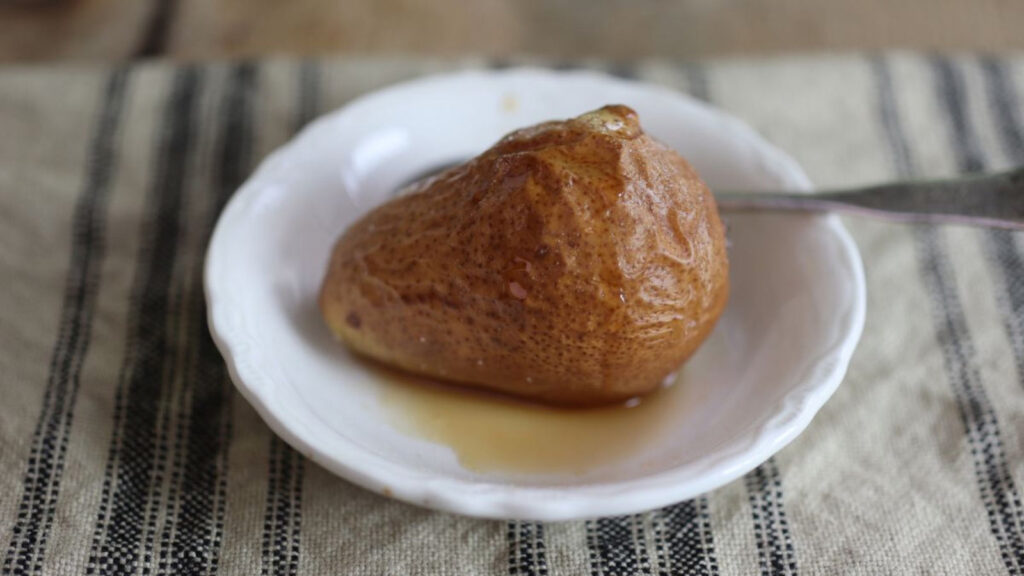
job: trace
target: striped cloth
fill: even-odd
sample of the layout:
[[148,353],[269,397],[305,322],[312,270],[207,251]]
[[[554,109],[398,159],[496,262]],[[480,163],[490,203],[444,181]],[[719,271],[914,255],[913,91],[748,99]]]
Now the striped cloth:
[[[392,81],[448,69],[504,64],[474,60],[349,59],[318,62],[275,61],[194,67],[148,64],[126,69],[0,69],[0,568],[3,574],[704,574],[1023,574],[1024,554],[1024,235],[951,227],[907,227],[857,219],[847,220],[865,259],[869,299],[865,334],[843,385],[802,437],[746,477],[698,499],[644,514],[567,523],[495,522],[437,513],[385,499],[330,475],[279,441],[234,390],[207,332],[200,275],[204,248],[219,209],[257,162],[315,115]],[[738,115],[798,159],[821,187],[983,170],[1024,163],[1024,57],[892,55],[688,63],[648,62],[605,69],[690,92]]]

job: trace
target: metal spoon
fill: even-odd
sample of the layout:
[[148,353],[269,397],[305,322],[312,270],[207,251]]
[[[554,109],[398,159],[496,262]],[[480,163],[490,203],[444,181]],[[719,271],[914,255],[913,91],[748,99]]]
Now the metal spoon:
[[[779,192],[740,192],[714,191],[719,209],[723,211],[765,211],[834,212],[863,215],[901,222],[952,223],[987,227],[1024,230],[1024,166],[1005,172],[969,175],[950,179],[896,182],[846,190],[817,192],[810,194]],[[460,163],[455,161],[434,167],[408,180],[399,189],[421,179],[438,173]]]

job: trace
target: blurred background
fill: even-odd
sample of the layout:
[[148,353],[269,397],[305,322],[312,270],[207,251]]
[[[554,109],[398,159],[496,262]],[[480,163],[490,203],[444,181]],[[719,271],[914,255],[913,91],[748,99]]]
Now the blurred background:
[[807,51],[898,48],[993,51],[1024,47],[1024,0],[285,0],[0,0],[0,62],[87,61],[115,61],[147,57],[166,57],[179,60],[215,59],[286,54],[368,53],[471,54],[498,57],[524,54],[557,59],[592,57],[615,60],[655,57],[678,59]]

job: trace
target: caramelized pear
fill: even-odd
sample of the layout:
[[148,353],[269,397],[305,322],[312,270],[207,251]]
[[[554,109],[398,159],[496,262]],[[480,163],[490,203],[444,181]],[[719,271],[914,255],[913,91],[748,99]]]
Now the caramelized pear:
[[617,104],[565,121],[543,123],[513,132],[476,158],[412,186],[403,195],[373,210],[345,231],[334,248],[320,293],[320,306],[330,330],[354,351],[391,366],[427,376],[556,404],[593,405],[617,402],[652,391],[687,360],[713,328],[728,298],[728,265],[724,232],[712,194],[682,156],[643,133],[635,111]]

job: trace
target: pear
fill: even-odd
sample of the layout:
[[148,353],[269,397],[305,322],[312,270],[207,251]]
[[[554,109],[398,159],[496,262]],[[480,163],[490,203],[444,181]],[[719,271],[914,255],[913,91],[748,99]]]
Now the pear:
[[515,131],[472,160],[415,185],[404,194],[372,211],[344,231],[334,247],[318,301],[329,329],[353,351],[401,370],[559,405],[598,405],[618,402],[653,391],[691,356],[714,327],[728,299],[728,265],[724,230],[711,192],[683,157],[644,133],[633,109],[614,104],[566,121],[548,122]]

